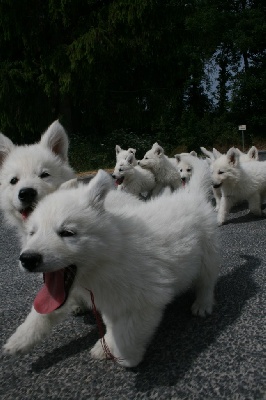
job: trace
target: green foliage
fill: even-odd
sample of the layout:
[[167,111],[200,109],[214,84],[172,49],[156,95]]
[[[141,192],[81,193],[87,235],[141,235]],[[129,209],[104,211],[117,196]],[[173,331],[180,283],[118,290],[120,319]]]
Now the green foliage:
[[[122,147],[135,147],[140,155],[144,154],[155,141],[159,141],[168,153],[178,146],[195,149],[203,144],[211,146],[219,141],[226,144],[237,139],[236,129],[239,124],[246,123],[251,134],[255,135],[266,129],[266,104],[265,45],[266,29],[264,0],[197,0],[161,2],[157,0],[72,0],[53,1],[28,0],[27,5],[22,1],[2,0],[0,6],[0,129],[18,143],[29,143],[39,139],[40,135],[52,121],[59,117],[71,136],[71,160],[77,170],[113,166],[115,159],[114,146],[119,143]],[[212,59],[217,65],[217,85],[211,101],[203,86],[206,75],[205,65]]]

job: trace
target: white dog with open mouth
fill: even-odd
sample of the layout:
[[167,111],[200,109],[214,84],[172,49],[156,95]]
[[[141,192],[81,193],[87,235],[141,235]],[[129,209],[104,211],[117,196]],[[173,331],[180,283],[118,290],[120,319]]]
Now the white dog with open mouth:
[[47,131],[43,134],[39,143],[21,146],[14,145],[12,141],[4,135],[0,133],[0,182],[1,186],[0,195],[0,206],[8,223],[16,227],[23,242],[25,222],[32,211],[40,199],[57,189],[62,183],[76,176],[68,163],[68,137],[62,125],[57,120],[48,127]]
[[152,172],[144,169],[139,166],[138,165],[134,166],[134,156],[131,152],[126,159],[122,159],[117,162],[112,176],[115,180],[116,185],[119,190],[123,190],[136,196],[141,199],[143,193],[147,193],[147,197],[151,194],[156,185],[155,178]]
[[[21,266],[26,272],[43,272],[45,284],[36,297],[32,310],[24,322],[9,339],[4,347],[5,353],[12,354],[26,353],[50,333],[53,326],[64,318],[80,296],[90,304],[90,290],[93,294],[96,307],[101,313],[106,326],[105,343],[122,366],[129,367],[137,366],[143,358],[146,348],[161,320],[165,307],[178,295],[193,285],[196,291],[196,299],[192,306],[193,314],[203,316],[212,312],[214,297],[214,287],[217,279],[220,257],[218,230],[215,215],[211,206],[205,199],[209,184],[209,177],[199,163],[191,179],[192,187],[146,202],[133,201],[132,206],[128,206],[127,198],[129,194],[113,190],[113,181],[109,174],[100,170],[94,179],[87,185],[79,185],[75,188],[58,190],[42,199],[27,221],[28,236],[20,256]],[[100,339],[91,350],[91,355],[95,358],[102,359],[106,357]],[[126,207],[112,207],[115,198]]]

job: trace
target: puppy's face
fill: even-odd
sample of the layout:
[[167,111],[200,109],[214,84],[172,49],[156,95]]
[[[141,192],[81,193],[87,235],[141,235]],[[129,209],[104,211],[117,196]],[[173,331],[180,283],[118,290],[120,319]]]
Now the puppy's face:
[[25,244],[20,255],[20,265],[23,270],[29,272],[43,272],[44,284],[40,289],[34,301],[34,306],[37,312],[44,314],[52,312],[63,305],[68,298],[70,292],[73,287],[73,283],[78,279],[80,267],[84,265],[84,261],[89,259],[92,255],[84,254],[81,248],[90,248],[90,241],[93,242],[93,233],[91,236],[85,234],[90,227],[90,223],[84,224],[84,211],[78,201],[76,203],[72,196],[72,189],[64,189],[57,197],[49,199],[49,195],[44,198],[33,212],[25,224],[27,233]]
[[115,180],[117,186],[118,185],[122,184],[125,177],[128,176],[133,173],[133,165],[126,160],[120,160],[116,165],[113,173],[112,176]]
[[221,187],[224,183],[225,182],[235,178],[236,175],[238,170],[238,159],[236,155],[235,157],[235,153],[233,157],[234,158],[228,157],[228,154],[221,156],[212,163],[210,167],[211,172],[212,176],[213,188],[217,188]]
[[102,171],[87,185],[81,185],[73,188],[61,189],[42,199],[26,223],[27,236],[20,257],[21,269],[30,272],[42,272],[44,277],[44,284],[34,300],[34,307],[36,311],[42,314],[50,313],[63,305],[67,299],[74,282],[87,289],[86,277],[91,282],[93,274],[100,273],[102,263],[108,264],[113,246],[112,240],[116,240],[116,229],[108,213],[105,213],[104,204],[105,197],[109,190],[113,188],[113,181],[109,174]]
[[53,191],[69,176],[69,171],[62,170],[62,164],[59,158],[54,155],[47,149],[38,144],[30,146],[20,146],[15,148],[6,159],[1,170],[1,205],[3,210],[20,222],[24,222],[35,207],[39,200],[49,193]]
[[159,162],[160,158],[160,156],[152,150],[149,150],[144,156],[144,158],[137,163],[141,166],[141,167],[146,169],[153,170],[155,166]]
[[15,146],[10,139],[0,133],[0,186],[1,184],[0,197],[1,207],[4,212],[6,217],[11,224],[21,226],[35,207],[39,200],[56,189],[61,183],[74,178],[74,173],[68,164],[67,156],[68,146],[68,139],[64,129],[58,121],[55,121],[42,136],[40,142],[29,146]]
[[[108,227],[108,217],[105,218],[104,200],[107,193],[114,188],[113,181],[110,175],[101,171],[92,179],[88,185],[75,185],[69,188],[64,184],[58,190],[42,199],[27,221],[25,225],[27,235],[21,254],[25,256],[21,258],[21,263],[23,268],[31,272],[50,272],[58,270],[74,264],[79,268],[96,263],[98,267],[96,259],[99,260],[108,253],[105,248],[106,243],[105,238]],[[31,255],[38,255],[37,260],[31,259]]]
[[181,160],[178,164],[177,167],[177,169],[180,174],[181,179],[182,181],[182,185],[185,186],[189,181],[192,175],[192,165],[186,162]]

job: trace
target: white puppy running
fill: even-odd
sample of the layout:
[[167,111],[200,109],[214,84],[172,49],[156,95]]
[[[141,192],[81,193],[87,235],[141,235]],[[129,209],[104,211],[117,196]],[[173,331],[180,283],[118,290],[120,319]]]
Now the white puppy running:
[[[5,353],[12,354],[26,353],[50,333],[53,326],[64,318],[80,296],[90,302],[90,291],[93,295],[96,307],[101,313],[106,326],[105,343],[122,366],[129,367],[136,366],[143,358],[146,348],[161,320],[165,308],[175,297],[194,285],[196,290],[196,299],[192,306],[193,314],[203,316],[212,312],[214,297],[214,288],[217,278],[220,261],[218,230],[214,213],[211,206],[205,199],[209,178],[200,163],[195,169],[191,181],[195,180],[189,189],[185,188],[172,194],[146,202],[132,201],[132,207],[113,207],[107,197],[117,198],[119,204],[123,204],[123,197],[129,195],[112,189],[114,180],[101,169],[88,185],[80,185],[76,188],[58,190],[41,201],[30,217],[27,223],[28,236],[20,256],[21,267],[28,272],[43,272],[45,284],[36,297],[32,310],[24,322],[9,339],[4,347]],[[101,359],[105,358],[105,352],[100,339],[91,350],[91,354],[94,358]]]
[[136,196],[139,198],[142,198],[142,193],[147,193],[147,196],[149,196],[155,187],[156,184],[154,175],[148,170],[146,170],[137,165],[138,166],[133,166],[134,160],[134,156],[131,152],[124,161],[124,158],[117,162],[112,176],[115,180],[118,189],[123,190]]
[[240,159],[239,151],[234,148],[228,150],[227,155],[223,155],[216,159],[211,165],[212,178],[213,182],[213,188],[221,190],[221,198],[218,213],[218,224],[221,225],[225,222],[227,216],[232,206],[244,200],[248,201],[250,212],[258,216],[262,215],[261,205],[266,196],[266,162],[255,161],[251,162],[240,162],[239,157]]
[[154,143],[151,150],[150,150],[145,154],[143,159],[138,161],[138,163],[142,168],[150,170],[154,174],[156,182],[156,187],[153,192],[153,195],[159,195],[165,187],[170,187],[172,191],[178,189],[181,185],[182,181],[179,173],[176,167],[170,159],[164,154],[164,150],[158,143]]
[[[240,151],[240,150],[236,148],[236,150],[239,154],[239,161],[242,163],[253,161],[257,161],[259,160],[258,149],[254,146],[252,146],[247,153],[244,153]],[[204,147],[200,147],[201,151],[207,156],[207,160],[210,166],[217,159],[223,155],[223,154],[218,151],[217,149],[213,148],[213,152],[209,151]],[[216,205],[215,207],[215,211],[218,211],[220,206],[221,198],[222,194],[221,187],[213,187],[212,189],[215,200]]]

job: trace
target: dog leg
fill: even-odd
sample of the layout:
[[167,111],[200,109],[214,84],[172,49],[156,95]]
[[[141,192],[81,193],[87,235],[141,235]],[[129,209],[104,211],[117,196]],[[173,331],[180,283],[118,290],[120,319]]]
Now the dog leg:
[[222,194],[221,195],[221,190],[220,188],[216,189],[217,188],[212,188],[214,197],[215,199],[216,204],[215,209],[216,212],[218,212],[220,205],[221,198]]
[[[142,361],[147,345],[160,322],[162,317],[162,310],[154,309],[153,307],[145,314],[141,311],[136,311],[136,313],[124,316],[111,325],[107,325],[107,332],[104,338],[107,345],[112,354],[117,360],[120,365],[126,367],[135,367]],[[93,358],[104,359],[106,356],[101,344],[100,339],[91,350],[91,354]]]
[[24,322],[20,325],[12,336],[11,336],[3,347],[4,352],[5,354],[14,355],[25,354],[29,352],[35,345],[43,340],[49,334],[53,327],[63,319],[68,313],[68,307],[63,307],[59,311],[53,312],[49,314],[38,314],[33,307],[31,311]]
[[212,312],[214,301],[214,288],[217,280],[219,269],[219,262],[220,258],[219,249],[214,246],[207,245],[204,250],[203,258],[202,263],[200,269],[200,274],[196,282],[196,299],[192,306],[191,310],[193,315],[204,317]]
[[227,196],[222,195],[220,202],[220,204],[217,217],[217,221],[219,226],[223,225],[228,215],[230,210],[233,205],[233,201]]
[[[103,340],[101,339],[99,339],[93,347],[90,352],[92,358],[102,360],[108,358],[108,354],[105,353],[103,346]],[[106,346],[110,352],[112,355],[114,351],[113,345],[113,341],[112,332],[110,328],[108,328],[106,333],[104,337],[104,341]]]
[[251,213],[257,216],[261,216],[262,215],[261,206],[261,199],[259,194],[254,194],[248,201],[249,205],[249,209]]
[[136,311],[135,313],[128,316],[125,316],[117,321],[113,326],[112,330],[114,345],[114,354],[119,360],[119,364],[125,367],[135,367],[142,361],[146,348],[152,337],[162,318],[163,312],[161,309],[150,307],[146,307],[149,309]]

